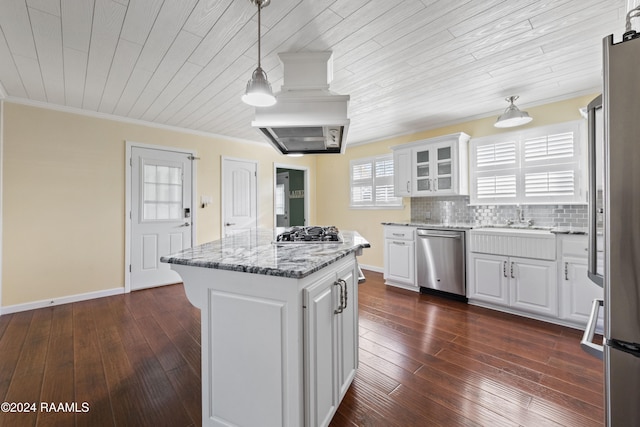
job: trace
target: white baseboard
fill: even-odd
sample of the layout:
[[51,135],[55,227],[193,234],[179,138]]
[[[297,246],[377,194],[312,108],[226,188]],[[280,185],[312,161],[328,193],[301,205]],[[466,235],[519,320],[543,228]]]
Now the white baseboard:
[[369,265],[361,264],[359,263],[358,265],[363,269],[368,270],[379,273],[383,273],[383,268]]
[[124,287],[116,288],[98,291],[79,294],[55,298],[8,306],[0,307],[0,315],[8,314],[47,307],[82,301],[116,295],[122,294],[126,293]]

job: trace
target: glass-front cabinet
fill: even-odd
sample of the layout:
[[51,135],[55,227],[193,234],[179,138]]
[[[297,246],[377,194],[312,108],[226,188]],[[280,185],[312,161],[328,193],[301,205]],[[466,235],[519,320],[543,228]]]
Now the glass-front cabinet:
[[427,196],[450,195],[468,195],[468,147],[469,135],[462,133],[459,133],[392,147],[394,154],[394,168],[396,172],[395,191],[396,196]]

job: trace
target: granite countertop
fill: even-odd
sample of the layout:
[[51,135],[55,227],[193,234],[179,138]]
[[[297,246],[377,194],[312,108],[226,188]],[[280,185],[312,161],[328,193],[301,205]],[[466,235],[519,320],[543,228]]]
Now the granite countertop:
[[584,235],[588,234],[588,227],[539,227],[534,224],[532,227],[519,227],[517,226],[507,227],[500,225],[487,225],[464,223],[424,223],[408,221],[402,221],[400,222],[383,222],[382,225],[390,225],[415,227],[462,230],[470,230],[476,228],[490,228],[494,227],[501,228],[510,228],[516,231],[519,229],[541,229],[548,230],[552,233],[557,234],[567,234]]
[[442,229],[457,229],[466,230],[471,229],[479,225],[473,225],[469,223],[426,223],[407,221],[405,222],[384,222],[381,224],[386,225],[408,226],[413,227],[433,228]]
[[273,243],[277,232],[272,229],[254,229],[200,245],[174,254],[161,257],[160,262],[201,267],[299,279],[307,276],[363,248],[369,248],[371,244],[356,231],[340,231],[343,237],[343,243]]

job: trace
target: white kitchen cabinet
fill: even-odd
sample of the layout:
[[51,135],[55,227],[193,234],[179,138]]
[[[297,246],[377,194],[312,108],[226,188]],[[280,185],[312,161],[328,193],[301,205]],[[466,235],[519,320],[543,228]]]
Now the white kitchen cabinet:
[[412,164],[411,164],[413,155],[411,147],[410,148],[394,150],[393,154],[394,168],[394,192],[396,197],[410,197],[412,193]]
[[556,269],[556,262],[552,261],[520,258],[512,258],[509,259],[510,306],[520,310],[552,317],[557,317],[558,313]]
[[469,293],[468,297],[470,301],[516,313],[540,315],[550,319],[558,316],[556,245],[555,235],[547,231],[492,228],[480,228],[469,231]]
[[413,290],[419,291],[416,281],[415,252],[415,228],[407,226],[384,226],[384,278],[386,284]]
[[469,260],[469,298],[487,302],[503,306],[509,306],[509,281],[507,273],[507,269],[509,261],[507,257],[495,255],[470,253],[468,258]]
[[587,237],[579,235],[560,235],[559,240],[559,251],[561,255],[561,262],[559,266],[559,272],[558,281],[560,289],[560,317],[565,320],[581,327],[586,325],[589,318],[593,300],[603,298],[603,289],[590,280],[587,275]]
[[306,426],[327,426],[331,420],[355,375],[358,362],[358,329],[356,273],[350,265],[335,273],[329,274],[303,290],[303,296],[305,311],[305,406]]
[[494,255],[487,254],[471,253],[469,259],[470,281],[471,281],[469,298],[528,312],[550,316],[557,316],[556,281],[556,263],[552,261]]
[[469,195],[468,170],[468,146],[469,136],[463,132],[391,147],[394,152],[394,191],[397,196],[412,196],[416,197],[451,195]]

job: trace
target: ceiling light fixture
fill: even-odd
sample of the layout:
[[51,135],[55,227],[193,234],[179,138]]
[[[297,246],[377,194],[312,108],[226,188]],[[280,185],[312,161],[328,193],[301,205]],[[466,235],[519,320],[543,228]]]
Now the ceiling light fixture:
[[270,83],[268,81],[266,72],[261,67],[260,56],[261,58],[261,9],[269,5],[272,0],[248,0],[253,4],[257,5],[258,9],[258,65],[247,84],[245,93],[242,97],[242,101],[250,105],[258,107],[266,107],[274,105],[277,99],[273,95]]
[[499,116],[494,126],[498,128],[505,128],[514,127],[518,126],[523,125],[532,121],[532,117],[530,117],[526,111],[521,111],[514,105],[514,101],[518,99],[518,96],[511,96],[504,99],[511,104],[505,109],[503,114]]

